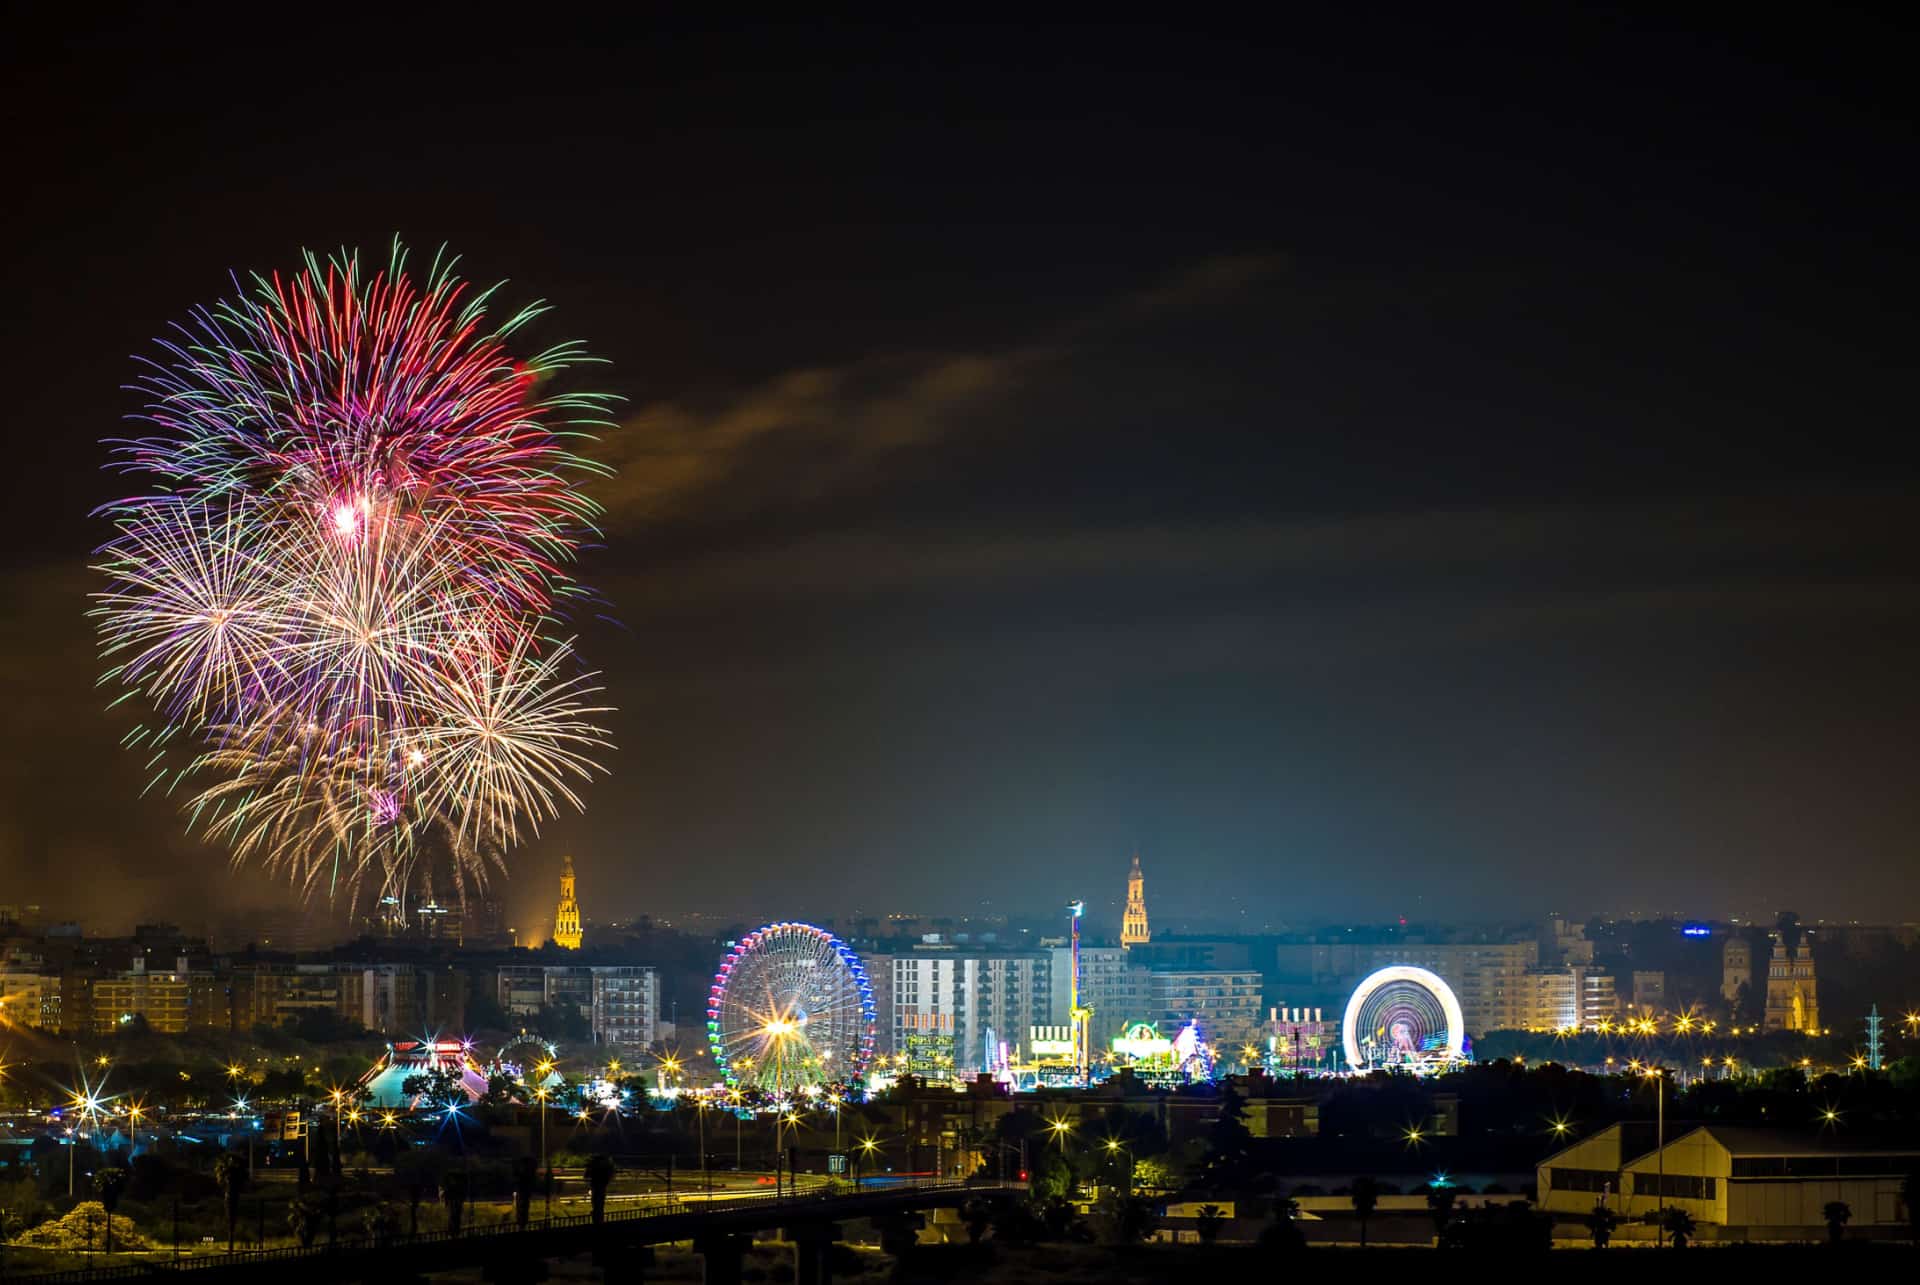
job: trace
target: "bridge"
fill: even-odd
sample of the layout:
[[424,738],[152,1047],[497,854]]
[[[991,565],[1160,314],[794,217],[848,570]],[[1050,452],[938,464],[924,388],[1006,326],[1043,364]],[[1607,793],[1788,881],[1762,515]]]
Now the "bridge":
[[199,1285],[239,1285],[271,1278],[279,1285],[349,1281],[383,1282],[473,1265],[483,1266],[486,1279],[505,1285],[537,1278],[534,1263],[592,1252],[609,1281],[642,1282],[653,1245],[688,1241],[703,1258],[706,1285],[740,1285],[743,1258],[756,1233],[780,1229],[795,1246],[796,1285],[830,1285],[830,1250],[844,1221],[870,1218],[881,1225],[883,1246],[890,1237],[909,1236],[920,1225],[915,1216],[927,1210],[957,1207],[973,1198],[1003,1198],[1026,1191],[1025,1183],[939,1181],[893,1184],[838,1194],[769,1195],[710,1201],[686,1198],[607,1212],[598,1224],[588,1215],[529,1220],[524,1228],[510,1225],[471,1230],[337,1239],[332,1244],[159,1259],[17,1278],[45,1285],[178,1278]]

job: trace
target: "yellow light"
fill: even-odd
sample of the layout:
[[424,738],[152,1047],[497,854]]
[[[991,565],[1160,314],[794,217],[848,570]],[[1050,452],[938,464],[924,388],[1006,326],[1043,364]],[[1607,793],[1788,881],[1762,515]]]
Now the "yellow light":
[[1110,1139],[1105,1142],[1105,1149],[1110,1153],[1117,1153],[1121,1148],[1121,1144],[1116,1140]]

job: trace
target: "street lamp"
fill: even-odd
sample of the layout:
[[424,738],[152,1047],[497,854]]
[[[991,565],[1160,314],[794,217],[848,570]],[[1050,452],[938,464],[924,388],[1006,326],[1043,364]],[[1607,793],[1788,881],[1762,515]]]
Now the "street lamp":
[[1649,1066],[1643,1074],[1653,1077],[1656,1082],[1657,1122],[1656,1146],[1657,1168],[1657,1184],[1656,1245],[1664,1246],[1664,1202],[1665,1194],[1664,1171],[1664,1097],[1665,1075],[1663,1067]]
[[541,1131],[541,1141],[542,1159],[546,1172],[543,1203],[546,1218],[550,1220],[551,1212],[552,1178],[550,1154],[547,1147],[547,1109],[546,1102],[549,1091],[543,1080],[540,1086],[535,1090],[534,1095],[539,1103]]

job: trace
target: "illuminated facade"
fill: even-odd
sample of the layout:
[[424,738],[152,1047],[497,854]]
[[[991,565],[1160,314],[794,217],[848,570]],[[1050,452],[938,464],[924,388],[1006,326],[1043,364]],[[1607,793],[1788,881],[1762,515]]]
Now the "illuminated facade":
[[1049,953],[1037,951],[969,952],[927,944],[908,952],[884,956],[868,954],[865,961],[872,983],[878,1022],[878,1051],[887,1054],[914,1054],[918,1066],[937,1056],[951,1058],[957,1071],[990,1069],[1002,1044],[1015,1062],[1031,1056],[1032,1029],[1047,1026],[1052,1009],[1054,978]]
[[1526,973],[1526,1006],[1519,1029],[1539,1031],[1594,1030],[1602,1019],[1610,1020],[1618,1016],[1620,1005],[1614,978],[1603,970],[1585,965],[1571,965],[1566,967],[1534,969]]
[[176,969],[148,971],[145,957],[135,956],[130,970],[93,981],[93,1034],[111,1034],[138,1016],[157,1034],[185,1034],[191,1025],[191,977],[185,957],[178,960]]
[[1122,925],[1121,944],[1124,949],[1150,942],[1150,930],[1144,896],[1144,878],[1138,853],[1133,856],[1128,878],[1127,897]]
[[560,899],[557,907],[553,939],[555,944],[565,949],[576,950],[580,948],[583,940],[580,911],[576,895],[576,879],[570,855],[563,858]]
[[1797,949],[1791,949],[1782,938],[1776,937],[1773,943],[1768,973],[1764,1023],[1764,1030],[1818,1031],[1819,1025],[1815,971],[1811,942],[1804,938]]
[[1157,1024],[1161,1030],[1178,1030],[1190,1020],[1197,1020],[1204,1038],[1216,1048],[1233,1049],[1263,1035],[1262,975],[1257,971],[1219,970],[1156,970],[1149,975],[1150,999],[1146,1019]]

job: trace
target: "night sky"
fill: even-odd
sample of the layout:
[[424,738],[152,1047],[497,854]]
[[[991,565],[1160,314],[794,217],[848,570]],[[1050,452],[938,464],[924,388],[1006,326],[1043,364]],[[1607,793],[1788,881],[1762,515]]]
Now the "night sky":
[[613,30],[580,19],[414,30],[317,10],[308,29],[67,26],[80,10],[50,7],[14,30],[9,61],[8,378],[0,901],[37,900],[100,923],[287,896],[187,837],[173,804],[149,797],[94,680],[85,559],[107,530],[89,511],[116,492],[97,439],[119,433],[137,353],[190,306],[229,292],[228,270],[290,268],[301,248],[451,245],[471,276],[557,305],[536,337],[587,339],[627,411],[608,441],[607,540],[581,566],[618,625],[587,622],[584,645],[618,703],[610,777],[519,855],[506,899],[522,924],[550,903],[560,853],[575,855],[590,914],[1024,910],[1113,901],[1137,847],[1158,916],[1261,925],[1328,917],[1535,916],[1557,908],[1919,918],[1920,537],[1913,430],[1915,137],[1908,32],[1806,11],[1789,27],[1679,28],[1623,17],[1190,28]]

